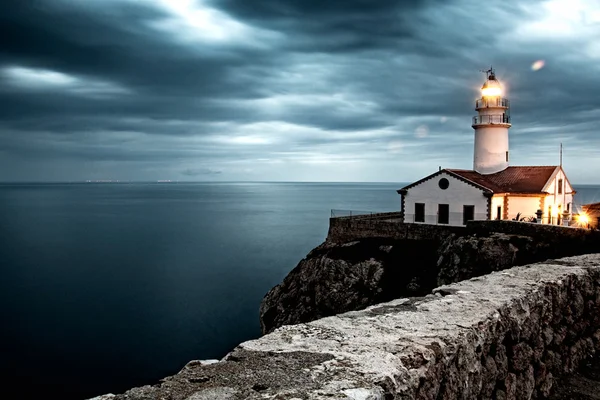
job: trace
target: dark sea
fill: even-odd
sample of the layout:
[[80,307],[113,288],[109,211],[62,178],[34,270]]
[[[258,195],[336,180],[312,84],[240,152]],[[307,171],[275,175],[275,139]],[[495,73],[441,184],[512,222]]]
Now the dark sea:
[[[83,399],[110,392],[118,393],[134,386],[156,383],[160,378],[176,373],[190,360],[221,358],[239,343],[259,336],[258,308],[263,296],[275,285],[312,249],[325,239],[331,210],[398,211],[401,201],[395,190],[405,185],[401,183],[173,183],[91,184],[0,184],[0,376],[4,393],[17,392],[20,399],[37,398]],[[600,201],[600,186],[576,185],[576,204]]]

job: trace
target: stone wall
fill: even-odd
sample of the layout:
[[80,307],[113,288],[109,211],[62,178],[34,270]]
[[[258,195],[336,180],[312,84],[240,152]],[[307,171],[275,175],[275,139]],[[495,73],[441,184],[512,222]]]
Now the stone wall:
[[542,398],[550,395],[556,376],[572,373],[582,360],[600,350],[600,254],[567,258],[518,267],[438,288],[430,295],[420,298],[400,299],[304,324],[283,327],[259,339],[243,343],[219,362],[208,365],[198,361],[189,363],[181,372],[154,385],[133,389],[122,395],[104,397],[116,400],[169,399],[174,400],[231,399],[346,400],[439,399],[519,399]]
[[476,233],[487,234],[490,232],[494,232],[510,234],[514,234],[539,238],[543,240],[548,240],[557,236],[574,238],[578,239],[590,237],[596,240],[600,238],[600,232],[588,229],[573,227],[568,227],[555,225],[531,223],[527,222],[518,222],[510,220],[489,220],[485,221],[469,221],[466,226],[471,233]]
[[459,234],[465,233],[465,227],[456,226],[403,223],[400,217],[400,213],[389,213],[387,214],[379,214],[371,216],[365,216],[330,218],[330,224],[327,239],[328,242],[335,243],[344,243],[359,239],[370,238],[405,239],[424,240],[439,239],[452,233]]
[[600,244],[600,231],[578,228],[544,224],[529,223],[504,220],[469,221],[466,227],[456,226],[408,223],[402,222],[401,213],[383,213],[371,215],[347,217],[330,218],[330,223],[327,241],[334,243],[342,243],[365,238],[380,238],[426,240],[442,238],[452,233],[461,236],[470,234],[487,235],[494,232],[527,236],[547,242],[552,242],[558,239],[571,239],[579,243],[591,242]]

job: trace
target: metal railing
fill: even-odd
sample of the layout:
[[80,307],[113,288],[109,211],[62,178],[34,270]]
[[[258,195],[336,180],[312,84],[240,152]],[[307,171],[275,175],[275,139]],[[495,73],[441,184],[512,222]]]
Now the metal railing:
[[[564,224],[564,219],[561,215],[561,217],[555,216],[547,217],[549,216],[543,216],[541,219],[541,223],[544,224],[559,225],[563,226]],[[568,224],[568,226],[572,226],[571,225],[575,226],[577,225],[576,221],[572,218],[567,218]],[[538,222],[537,217],[535,222]]]
[[483,213],[475,213],[471,218],[463,213],[461,212],[451,212],[447,214],[405,214],[404,219],[405,222],[416,223],[421,223],[435,225],[465,225],[468,220],[487,220],[487,214]]
[[498,124],[511,124],[510,119],[511,120],[510,116],[504,115],[482,115],[473,117],[472,125]]
[[508,108],[510,107],[510,103],[508,99],[498,97],[496,98],[484,98],[476,100],[476,109],[492,107],[501,107]]
[[371,216],[383,213],[380,211],[369,211],[353,210],[349,210],[331,209],[331,218],[345,217],[360,216]]
[[[575,218],[569,217],[566,219],[567,223],[565,224],[565,218],[562,216],[543,216],[540,221],[536,215],[520,215],[518,219],[516,217],[505,219],[508,220],[521,222],[538,223],[548,225],[569,226],[579,227],[579,225]],[[494,220],[498,220],[495,217]]]

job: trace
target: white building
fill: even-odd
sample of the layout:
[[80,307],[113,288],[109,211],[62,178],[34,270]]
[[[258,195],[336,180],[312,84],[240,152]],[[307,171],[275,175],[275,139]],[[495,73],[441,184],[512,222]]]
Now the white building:
[[502,89],[491,68],[482,89],[482,97],[476,101],[475,108],[479,115],[473,117],[474,145],[473,170],[442,169],[399,190],[401,197],[401,208],[405,222],[436,224],[463,225],[469,220],[478,219],[504,219],[535,220],[542,223],[561,224],[569,220],[571,216],[574,191],[561,166],[509,166],[509,151],[510,105],[508,100],[502,97]]

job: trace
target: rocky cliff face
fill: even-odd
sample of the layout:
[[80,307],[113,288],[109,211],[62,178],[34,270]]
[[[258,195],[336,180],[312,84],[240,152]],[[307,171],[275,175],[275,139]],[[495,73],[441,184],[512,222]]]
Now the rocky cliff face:
[[488,236],[480,236],[472,235],[461,237],[452,234],[442,243],[437,251],[438,255],[437,266],[438,273],[437,280],[437,285],[444,285],[512,267],[516,265],[522,265],[539,260],[544,258],[543,254],[548,252],[548,244],[540,241],[535,241],[532,237],[499,233],[493,233]]
[[451,234],[442,242],[438,250],[437,270],[438,274],[437,285],[444,285],[516,266],[562,257],[594,253],[600,251],[600,242],[594,232],[583,232],[567,228],[553,227],[561,229],[555,234],[536,235],[532,234],[503,233],[473,234],[462,236]]
[[348,311],[362,309],[370,305],[401,297],[425,295],[436,285],[436,248],[440,245],[435,241],[428,241],[377,239],[370,238],[341,244],[325,243],[311,251],[288,275],[283,282],[272,289],[265,297],[260,308],[260,318],[263,334],[283,325],[300,323]]
[[387,238],[371,238],[336,244],[327,241],[309,253],[285,279],[265,296],[260,308],[260,319],[263,333],[267,333],[283,325],[302,323],[348,311],[359,310],[371,305],[398,298],[425,295],[439,285],[444,285],[520,265],[566,256],[591,253],[600,250],[597,242],[565,231],[565,235],[552,235],[540,236],[499,233],[459,235],[451,234],[436,240],[395,240]]

